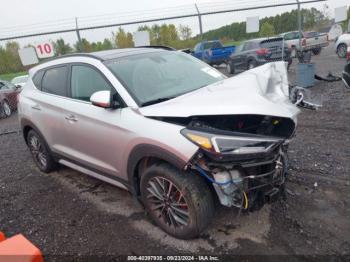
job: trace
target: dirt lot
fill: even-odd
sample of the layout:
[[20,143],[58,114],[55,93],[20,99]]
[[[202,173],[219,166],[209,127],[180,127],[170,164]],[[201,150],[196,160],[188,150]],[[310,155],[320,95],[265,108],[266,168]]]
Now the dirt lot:
[[[48,261],[84,261],[94,255],[106,260],[108,255],[202,254],[277,255],[291,255],[282,259],[297,260],[323,259],[335,261],[350,260],[350,126],[350,91],[345,89],[342,82],[329,83],[318,82],[311,92],[324,96],[323,107],[318,111],[303,110],[300,116],[297,135],[291,144],[289,155],[290,161],[287,200],[274,203],[255,213],[245,214],[238,217],[235,210],[222,207],[218,208],[215,220],[209,228],[199,239],[188,241],[180,241],[168,236],[151,223],[144,215],[142,208],[127,192],[63,167],[57,173],[43,174],[36,169],[22,138],[15,115],[8,119],[0,120],[0,231],[4,231],[8,236],[21,233],[31,240],[43,251]],[[331,47],[315,58],[317,72],[324,75],[330,71],[339,75],[346,61],[337,58]],[[269,256],[263,260],[280,261],[281,257]],[[295,78],[295,68],[293,65],[290,72],[291,83]],[[302,257],[295,255],[307,255]]]

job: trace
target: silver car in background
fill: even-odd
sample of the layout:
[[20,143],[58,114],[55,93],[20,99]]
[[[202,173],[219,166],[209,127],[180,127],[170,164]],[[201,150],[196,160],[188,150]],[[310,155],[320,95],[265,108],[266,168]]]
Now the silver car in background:
[[285,62],[267,64],[228,79],[218,71],[188,54],[156,48],[132,48],[66,56],[40,65],[30,70],[30,78],[19,96],[19,117],[25,140],[39,169],[43,172],[54,171],[59,163],[128,190],[141,201],[149,215],[164,231],[178,238],[187,239],[197,237],[209,224],[214,214],[214,204],[215,198],[223,205],[244,210],[256,210],[266,202],[273,201],[283,194],[285,182],[287,160],[286,155],[289,140],[293,135],[296,127],[297,107],[289,101],[289,91]]
[[28,75],[24,75],[22,76],[18,76],[12,79],[11,82],[13,84],[17,87],[20,88],[24,86],[28,80],[29,76]]

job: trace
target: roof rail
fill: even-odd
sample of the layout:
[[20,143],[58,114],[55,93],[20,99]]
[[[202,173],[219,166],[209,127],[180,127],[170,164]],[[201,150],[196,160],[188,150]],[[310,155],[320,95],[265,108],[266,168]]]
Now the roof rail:
[[160,45],[151,45],[147,46],[139,46],[135,48],[151,48],[162,49],[170,51],[176,51],[178,50],[172,47]]
[[67,54],[59,56],[57,56],[49,60],[45,60],[48,61],[55,60],[57,59],[71,57],[81,56],[93,58],[98,60],[102,61],[104,60],[100,57],[89,53],[73,53],[71,54]]

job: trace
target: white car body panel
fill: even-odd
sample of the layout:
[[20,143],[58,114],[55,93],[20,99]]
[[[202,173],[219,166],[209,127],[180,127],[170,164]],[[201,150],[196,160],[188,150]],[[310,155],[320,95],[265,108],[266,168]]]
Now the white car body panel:
[[350,46],[350,34],[348,33],[349,34],[344,34],[339,37],[335,44],[335,50],[337,50],[338,46],[341,44],[347,44],[345,45]]

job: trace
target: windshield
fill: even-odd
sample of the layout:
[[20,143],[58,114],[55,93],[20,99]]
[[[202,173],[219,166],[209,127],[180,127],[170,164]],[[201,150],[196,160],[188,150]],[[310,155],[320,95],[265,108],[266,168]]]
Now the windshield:
[[106,65],[112,72],[123,84],[137,103],[141,106],[159,102],[179,96],[219,81],[226,77],[216,70],[190,55],[181,52],[173,51],[160,51],[145,54],[129,56],[111,60],[105,62]]

